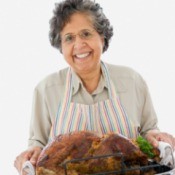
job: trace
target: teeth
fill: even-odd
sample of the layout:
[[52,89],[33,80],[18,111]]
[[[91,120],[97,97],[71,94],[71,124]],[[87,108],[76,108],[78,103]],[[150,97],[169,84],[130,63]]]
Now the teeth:
[[83,53],[85,54],[76,55],[76,57],[81,58],[87,57],[89,54],[90,53]]

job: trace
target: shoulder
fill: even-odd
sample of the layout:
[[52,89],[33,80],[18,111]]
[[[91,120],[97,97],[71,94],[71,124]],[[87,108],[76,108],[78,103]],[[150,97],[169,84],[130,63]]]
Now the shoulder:
[[108,64],[106,64],[107,67],[111,78],[116,86],[118,86],[119,91],[123,91],[127,89],[136,87],[140,89],[145,88],[147,86],[144,79],[143,78],[137,71],[130,67],[118,65]]
[[66,85],[65,84],[65,82],[66,78],[65,78],[67,74],[68,68],[66,68],[59,70],[59,71],[46,76],[46,77],[39,82],[36,86],[35,89],[40,91],[44,91],[51,88],[51,89],[54,88],[58,88],[56,87],[60,88],[58,87]]
[[137,71],[130,67],[118,65],[108,64],[108,63],[106,64],[110,74],[110,76],[114,77],[113,76],[120,78],[118,77],[124,78],[128,78],[135,79],[137,77],[141,77],[141,76]]

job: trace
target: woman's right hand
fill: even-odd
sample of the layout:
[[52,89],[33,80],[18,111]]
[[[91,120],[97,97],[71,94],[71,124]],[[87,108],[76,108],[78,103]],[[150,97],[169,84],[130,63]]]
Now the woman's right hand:
[[23,152],[17,156],[15,162],[14,160],[14,165],[20,174],[22,167],[23,163],[27,161],[30,161],[34,167],[35,165],[36,167],[36,163],[39,156],[42,150],[42,148],[38,146],[37,146],[30,148],[27,150]]

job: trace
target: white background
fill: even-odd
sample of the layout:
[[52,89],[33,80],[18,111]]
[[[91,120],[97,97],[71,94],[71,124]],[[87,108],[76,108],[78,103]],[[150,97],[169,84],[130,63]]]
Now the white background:
[[[16,156],[27,147],[28,130],[29,126],[31,110],[33,90],[37,83],[47,75],[60,69],[67,65],[58,51],[50,46],[48,38],[49,25],[48,22],[51,16],[55,1],[51,0],[44,1],[42,0],[14,0],[9,1],[0,1],[0,137],[1,141],[0,152],[0,175],[15,175],[17,173],[13,166],[13,162]],[[175,116],[175,65],[174,61],[175,57],[175,0],[111,0],[98,0],[101,4],[105,12],[114,28],[115,33],[110,45],[108,52],[103,55],[103,60],[111,63],[123,65],[131,67],[140,73],[146,81],[149,87],[152,98],[159,120],[159,125],[161,130],[175,134],[173,119]]]

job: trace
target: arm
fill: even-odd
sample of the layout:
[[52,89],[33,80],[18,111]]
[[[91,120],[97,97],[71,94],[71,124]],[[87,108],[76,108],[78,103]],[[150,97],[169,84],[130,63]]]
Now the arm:
[[145,137],[146,133],[151,130],[159,130],[157,124],[158,126],[158,121],[157,116],[154,109],[151,97],[149,91],[149,90],[146,83],[141,76],[137,73],[135,75],[135,89],[136,95],[135,105],[138,112],[137,111],[137,116],[138,116],[137,120],[139,120],[140,130],[140,135],[144,137]]
[[159,141],[163,141],[168,143],[173,147],[171,148],[175,149],[175,139],[171,134],[164,132],[162,132],[158,129],[157,124],[158,122],[156,114],[154,110],[154,109],[150,95],[148,88],[146,84],[143,79],[141,79],[142,83],[142,90],[141,90],[144,95],[144,102],[141,122],[142,130],[141,134],[155,147],[158,147],[158,143]]
[[50,132],[51,124],[50,114],[49,113],[45,95],[46,95],[45,90],[42,86],[40,86],[36,88],[34,92],[32,109],[32,113],[30,125],[30,130],[28,144],[29,147],[40,146],[38,147],[43,147],[47,144]]
[[14,164],[14,165],[20,174],[22,167],[22,166],[24,162],[29,160],[35,167],[38,157],[42,150],[42,149],[47,143],[49,136],[51,124],[47,106],[46,103],[44,89],[39,88],[41,89],[36,88],[34,92],[33,103],[31,120],[30,127],[29,146],[29,148],[17,156],[15,161]]

